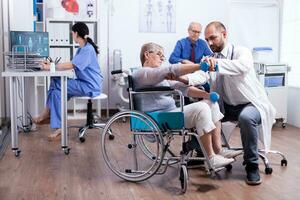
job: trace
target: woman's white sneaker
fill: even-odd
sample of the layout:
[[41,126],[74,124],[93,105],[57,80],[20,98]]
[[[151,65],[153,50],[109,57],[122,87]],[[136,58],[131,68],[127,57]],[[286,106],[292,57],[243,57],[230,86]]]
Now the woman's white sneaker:
[[213,168],[218,168],[223,167],[235,161],[234,160],[233,158],[226,158],[220,155],[216,154],[217,155],[213,155],[209,160],[210,163]]
[[243,151],[241,150],[233,150],[226,148],[222,148],[220,152],[218,154],[226,158],[233,158],[243,153]]

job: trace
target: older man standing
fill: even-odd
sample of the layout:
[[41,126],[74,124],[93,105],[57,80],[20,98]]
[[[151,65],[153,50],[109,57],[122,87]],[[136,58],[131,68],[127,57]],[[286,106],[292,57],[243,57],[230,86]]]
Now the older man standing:
[[205,41],[199,38],[199,37],[201,33],[201,27],[200,23],[195,22],[191,22],[188,28],[188,32],[189,36],[178,41],[177,42],[175,47],[169,59],[170,64],[181,63],[185,64],[192,63],[199,63],[203,56],[207,56],[212,54],[212,52]]
[[253,65],[253,59],[250,50],[244,47],[232,45],[227,42],[227,32],[225,26],[220,22],[216,21],[208,24],[205,30],[205,38],[211,49],[214,53],[213,57],[205,58],[205,60],[211,65],[210,70],[218,70],[216,77],[211,82],[211,89],[219,93],[222,100],[220,107],[224,104],[225,119],[238,121],[240,129],[241,137],[244,153],[244,163],[247,174],[246,183],[250,185],[257,185],[261,183],[259,172],[258,163],[259,156],[258,153],[258,142],[259,134],[258,125],[262,125],[263,142],[267,150],[269,150],[271,141],[271,132],[272,126],[275,120],[275,110],[268,99],[265,90],[256,77],[255,71]]

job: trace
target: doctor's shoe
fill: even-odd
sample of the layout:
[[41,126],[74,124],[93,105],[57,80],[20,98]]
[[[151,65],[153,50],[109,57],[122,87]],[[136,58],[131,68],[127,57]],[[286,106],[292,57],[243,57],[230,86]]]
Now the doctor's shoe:
[[212,167],[214,168],[218,168],[223,167],[230,164],[230,163],[234,162],[234,159],[232,158],[226,158],[220,155],[217,154],[212,156],[209,159],[209,161]]
[[247,164],[245,168],[246,170],[247,175],[246,182],[249,185],[257,185],[261,184],[262,181],[261,180],[259,172],[258,164]]
[[233,158],[243,153],[243,151],[241,150],[233,150],[226,148],[222,148],[220,152],[218,154],[226,158]]

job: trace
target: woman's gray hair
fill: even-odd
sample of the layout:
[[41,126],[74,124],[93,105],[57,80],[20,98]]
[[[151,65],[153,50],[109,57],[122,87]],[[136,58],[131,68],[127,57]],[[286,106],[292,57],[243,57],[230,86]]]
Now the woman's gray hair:
[[163,47],[155,43],[151,42],[149,43],[144,44],[141,48],[140,55],[140,59],[142,66],[143,66],[146,60],[145,57],[145,52],[151,52],[151,51],[153,52],[161,50],[163,51]]

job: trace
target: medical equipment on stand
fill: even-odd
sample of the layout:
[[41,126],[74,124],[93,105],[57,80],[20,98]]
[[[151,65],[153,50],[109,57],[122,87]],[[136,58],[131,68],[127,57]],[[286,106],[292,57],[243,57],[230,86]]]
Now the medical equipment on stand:
[[[128,79],[129,71],[123,70],[114,70],[116,71],[112,71],[111,74],[113,76],[113,80],[117,82],[116,83],[118,86],[118,95],[124,103],[129,104],[129,98],[124,96],[124,90],[125,88],[125,91],[128,86]],[[126,109],[127,108],[123,108],[125,107],[119,104],[116,104],[117,107],[119,111],[125,111]],[[126,121],[126,118],[123,117],[122,120],[125,124]]]
[[287,103],[288,89],[287,85],[288,81],[288,72],[290,71],[290,67],[286,64],[272,64],[258,63],[254,63],[254,68],[255,66],[257,76],[259,80],[265,88],[267,94],[270,101],[275,108],[276,110],[276,117],[275,115],[276,120],[280,120],[282,123],[282,128],[286,128],[287,116]]
[[[111,73],[112,76],[118,87],[117,92],[118,95],[124,103],[128,104],[129,102],[129,101],[128,97],[125,97],[124,94],[124,88],[126,91],[127,85],[128,87],[128,82],[127,78],[130,72],[127,70],[122,70],[122,54],[121,50],[118,49],[114,49],[113,52],[113,70]],[[121,111],[124,110],[124,107],[119,104],[117,104],[117,108]]]
[[[123,93],[125,87],[125,90],[128,84],[127,83],[128,80],[127,79],[129,72],[130,71],[124,70],[118,70],[116,71],[112,71],[111,73],[113,77],[113,79],[119,87],[118,88],[118,94],[122,101],[126,103],[129,103],[129,99],[126,97],[125,97]],[[123,110],[124,109],[120,106],[119,105],[119,110]]]

